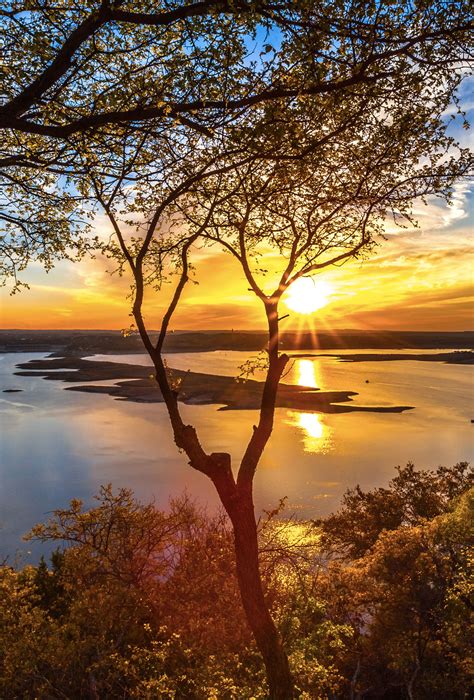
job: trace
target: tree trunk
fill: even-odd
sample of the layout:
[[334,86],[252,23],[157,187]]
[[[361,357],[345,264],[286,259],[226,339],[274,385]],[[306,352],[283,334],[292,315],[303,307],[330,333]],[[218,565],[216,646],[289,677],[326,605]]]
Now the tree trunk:
[[177,394],[171,390],[160,351],[154,349],[149,341],[140,314],[136,311],[137,326],[141,333],[148,351],[154,362],[157,381],[166,404],[173,429],[175,442],[180,449],[184,449],[190,460],[189,465],[211,478],[233,525],[237,576],[244,611],[265,665],[270,700],[292,700],[294,696],[293,682],[286,653],[265,601],[259,567],[258,535],[252,493],[253,477],[262,452],[272,431],[277,389],[282,372],[288,360],[287,355],[278,355],[278,325],[277,302],[273,302],[266,308],[269,325],[269,369],[263,391],[259,425],[255,428],[240,467],[237,483],[234,478],[229,453],[218,453],[206,454],[201,445],[194,427],[183,423],[179,410]]
[[253,504],[251,494],[241,494],[229,507],[225,504],[233,525],[238,583],[246,617],[264,662],[269,689],[269,699],[274,700],[291,700],[294,696],[294,688],[287,657],[278,632],[271,617],[264,596],[259,567],[258,536]]
[[[259,425],[254,427],[254,432],[243,457],[234,489],[224,489],[215,482],[219,494],[233,525],[238,583],[246,617],[265,664],[270,700],[292,700],[294,696],[294,687],[287,656],[265,600],[259,566],[258,534],[252,493],[253,477],[261,455],[272,432],[277,391],[280,378],[288,359],[285,355],[280,357],[278,351],[278,300],[273,300],[266,305],[266,312],[269,326],[269,367],[262,395]],[[232,498],[227,496],[232,492]]]

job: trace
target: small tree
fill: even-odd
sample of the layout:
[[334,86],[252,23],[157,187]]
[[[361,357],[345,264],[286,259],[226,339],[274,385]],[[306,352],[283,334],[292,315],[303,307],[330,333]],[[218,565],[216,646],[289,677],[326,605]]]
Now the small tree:
[[[463,698],[470,688],[471,679],[468,667],[470,635],[469,628],[472,606],[467,583],[472,566],[469,554],[472,537],[472,486],[472,473],[465,473],[464,483],[459,482],[460,466],[443,470],[452,487],[457,482],[457,497],[450,501],[436,477],[431,489],[428,480],[435,472],[422,471],[423,503],[418,513],[411,508],[420,498],[417,481],[411,478],[412,466],[408,465],[392,483],[387,495],[396,497],[405,516],[398,525],[387,524],[364,553],[356,552],[360,542],[358,534],[369,516],[356,500],[346,502],[344,513],[330,515],[326,522],[332,527],[339,516],[341,534],[348,544],[352,538],[353,548],[347,547],[342,557],[336,541],[336,556],[319,578],[319,594],[326,603],[328,617],[333,623],[350,626],[353,631],[351,642],[337,661],[350,685],[351,698],[396,693],[396,697],[421,698],[441,697]],[[382,523],[387,513],[376,489],[363,495],[366,505],[372,507],[371,520],[378,514]],[[331,544],[326,543],[329,552],[335,553]]]

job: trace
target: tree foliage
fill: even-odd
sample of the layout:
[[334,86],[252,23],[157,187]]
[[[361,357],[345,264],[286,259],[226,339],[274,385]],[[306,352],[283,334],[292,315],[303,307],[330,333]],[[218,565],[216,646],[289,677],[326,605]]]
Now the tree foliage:
[[[44,563],[17,571],[3,565],[0,574],[0,677],[3,697],[88,697],[237,698],[266,698],[265,676],[242,610],[236,603],[239,594],[230,528],[222,516],[209,517],[185,497],[173,501],[167,513],[137,502],[126,489],[115,493],[109,487],[101,489],[96,507],[86,510],[75,500],[68,509],[57,510],[48,523],[34,527],[30,536],[60,545],[48,570]],[[465,468],[438,469],[439,481],[427,478],[434,472],[419,472],[418,479],[423,483],[425,514],[381,532],[366,554],[327,561],[327,551],[340,546],[333,530],[333,539],[319,539],[320,529],[309,523],[281,519],[281,507],[264,516],[259,535],[267,600],[287,647],[298,696],[304,700],[322,697],[464,698],[469,690],[469,616],[472,610],[469,547],[472,536],[472,490],[468,488]],[[408,513],[419,498],[419,487],[411,466],[402,471],[403,487],[396,490]],[[351,518],[339,524],[347,540],[363,512],[356,505]],[[448,484],[440,496],[441,472]]]
[[341,509],[326,519],[315,521],[317,526],[321,528],[323,535],[323,541],[328,541],[333,551],[337,544],[346,555],[354,559],[365,555],[377,541],[382,532],[405,527],[415,527],[444,513],[452,500],[474,485],[472,471],[467,462],[462,462],[449,469],[441,466],[434,470],[417,470],[412,463],[397,468],[398,475],[391,480],[387,488],[380,488],[365,492],[358,486],[347,491],[343,497]]

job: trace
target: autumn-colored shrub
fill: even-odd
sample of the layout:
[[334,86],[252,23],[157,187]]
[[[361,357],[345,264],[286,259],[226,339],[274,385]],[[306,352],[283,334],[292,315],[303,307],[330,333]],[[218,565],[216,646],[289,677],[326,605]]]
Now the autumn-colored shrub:
[[[100,489],[97,507],[85,511],[80,501],[72,501],[70,508],[56,511],[48,523],[34,527],[29,536],[59,544],[49,567],[43,562],[17,570],[4,565],[0,570],[0,697],[4,700],[16,698],[79,698],[262,699],[266,697],[265,673],[242,612],[235,575],[232,535],[224,515],[208,516],[186,497],[172,501],[167,512],[137,502],[129,490],[113,492],[111,486]],[[379,489],[369,493],[351,492],[355,500],[346,497],[341,511],[318,525],[283,519],[280,507],[262,517],[260,529],[262,570],[268,600],[287,650],[300,699],[332,698],[463,699],[470,693],[469,635],[472,588],[470,581],[473,490],[468,489],[470,476],[466,464],[437,471],[430,483],[431,472],[414,473],[413,465],[406,466],[384,492],[390,504],[397,503],[404,520],[387,528],[386,505]],[[372,522],[362,551],[362,524]],[[377,532],[374,523],[386,523]]]

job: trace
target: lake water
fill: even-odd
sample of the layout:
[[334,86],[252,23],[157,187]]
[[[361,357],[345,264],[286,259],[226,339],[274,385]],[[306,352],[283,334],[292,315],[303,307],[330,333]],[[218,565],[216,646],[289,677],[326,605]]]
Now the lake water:
[[[385,485],[395,474],[394,467],[412,460],[419,469],[473,459],[473,367],[407,360],[403,361],[347,363],[328,357],[311,358],[294,359],[284,381],[318,387],[324,390],[349,390],[359,392],[352,403],[368,406],[410,405],[416,408],[401,414],[365,413],[330,414],[304,413],[286,409],[277,409],[275,427],[255,479],[256,504],[259,509],[273,507],[286,495],[289,512],[310,518],[335,510],[345,489],[359,483],[363,489]],[[64,391],[66,384],[37,377],[14,377],[15,365],[45,354],[6,354],[0,358],[0,389],[22,389],[21,393],[0,393],[1,444],[0,449],[0,558],[22,549],[24,561],[35,561],[45,546],[21,542],[21,535],[53,509],[66,506],[71,498],[82,498],[89,506],[100,485],[111,482],[116,487],[130,487],[143,502],[153,499],[164,508],[169,498],[185,489],[212,510],[218,506],[212,485],[204,476],[192,470],[174,445],[165,409],[162,404],[142,404],[113,400],[110,396]],[[219,411],[217,405],[205,406],[181,406],[185,420],[195,424],[206,451],[230,451],[237,465],[258,415],[255,411]],[[210,353],[174,354],[167,358],[171,367],[231,375],[237,375],[239,366],[249,357],[247,353],[218,351]],[[95,358],[149,364],[146,356],[106,356]]]

